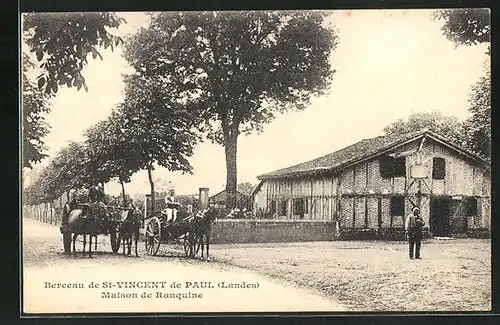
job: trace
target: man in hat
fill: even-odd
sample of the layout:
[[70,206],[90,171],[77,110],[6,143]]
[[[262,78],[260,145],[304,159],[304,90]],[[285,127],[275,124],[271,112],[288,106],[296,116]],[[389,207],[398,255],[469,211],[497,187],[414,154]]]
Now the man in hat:
[[425,223],[420,215],[419,207],[414,207],[411,214],[407,216],[405,224],[405,234],[409,241],[409,255],[410,259],[416,258],[417,259],[421,259],[420,254],[421,243],[422,237],[422,229]]

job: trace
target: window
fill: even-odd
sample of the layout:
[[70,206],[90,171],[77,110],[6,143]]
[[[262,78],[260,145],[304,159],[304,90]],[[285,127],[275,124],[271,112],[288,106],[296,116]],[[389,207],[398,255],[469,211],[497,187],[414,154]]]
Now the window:
[[433,179],[444,179],[445,177],[445,159],[443,158],[434,157],[433,160],[433,168],[432,175]]
[[380,166],[380,173],[381,177],[385,179],[387,178],[391,178],[393,173],[393,164],[392,162],[393,158],[389,156],[384,156],[379,159]]
[[390,209],[391,211],[391,216],[404,216],[404,210],[405,200],[404,196],[394,196],[396,197],[391,197],[391,205]]
[[276,203],[278,203],[274,200],[271,200],[270,205],[270,210],[271,214],[275,215],[273,214],[275,214],[277,209],[276,208]]
[[388,156],[382,156],[379,161],[380,163],[380,171],[381,177],[385,179],[395,177],[406,177],[406,157],[401,157],[395,158]]
[[293,214],[296,215],[300,215],[302,219],[304,216],[304,215],[308,213],[308,203],[307,199],[299,198],[295,198],[297,199],[293,199]]
[[469,197],[467,200],[466,211],[466,215],[469,216],[477,216],[478,209],[477,204],[477,199],[473,197]]

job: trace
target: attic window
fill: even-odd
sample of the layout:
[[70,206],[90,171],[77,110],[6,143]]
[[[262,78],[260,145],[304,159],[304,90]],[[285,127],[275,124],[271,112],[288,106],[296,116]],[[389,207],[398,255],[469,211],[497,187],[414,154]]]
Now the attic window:
[[395,158],[388,156],[384,156],[379,159],[380,165],[380,171],[381,177],[385,179],[395,177],[406,177],[406,161],[405,157],[399,157]]
[[446,178],[445,177],[446,172],[445,167],[446,167],[444,158],[434,157],[433,160],[433,168],[432,175],[433,179],[438,179],[438,180]]

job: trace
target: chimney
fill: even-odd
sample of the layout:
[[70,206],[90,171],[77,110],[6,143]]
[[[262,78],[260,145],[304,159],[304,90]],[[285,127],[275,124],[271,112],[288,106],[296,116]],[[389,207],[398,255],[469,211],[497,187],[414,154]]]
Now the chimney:
[[199,188],[199,199],[200,209],[205,209],[208,207],[209,195],[209,188]]

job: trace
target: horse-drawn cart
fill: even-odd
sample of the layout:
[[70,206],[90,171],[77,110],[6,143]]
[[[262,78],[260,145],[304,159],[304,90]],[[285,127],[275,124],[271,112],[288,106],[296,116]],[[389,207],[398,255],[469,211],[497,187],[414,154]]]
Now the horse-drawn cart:
[[180,209],[177,220],[173,221],[168,221],[167,213],[160,212],[156,212],[145,219],[145,236],[146,254],[155,256],[158,252],[160,244],[176,243],[184,246],[184,252],[187,257],[196,257],[201,247],[201,258],[204,259],[204,251],[205,247],[207,260],[210,260],[209,253],[210,232],[212,228],[212,224],[216,222],[218,211],[215,207],[208,205],[205,209],[201,209],[194,214],[189,208],[187,212]]
[[185,255],[188,257],[195,257],[200,248],[200,242],[191,228],[191,223],[194,217],[191,215],[185,217],[178,221],[172,222],[167,221],[160,211],[150,216],[145,221],[145,239],[146,253],[149,255],[156,256],[159,250],[160,244],[165,244],[174,243],[182,245],[184,248]]
[[[120,246],[120,242],[118,236],[120,223],[121,223],[120,217],[116,210],[121,211],[126,209],[118,207],[107,206],[106,209],[115,210],[114,212],[108,214],[108,217],[102,219],[99,226],[94,229],[93,236],[102,235],[110,235],[110,242],[113,253],[117,253]],[[62,224],[60,228],[60,231],[63,236],[63,245],[65,253],[71,253],[71,244],[74,239],[72,235],[76,233],[84,234],[85,230],[77,229],[76,228],[81,228],[75,225],[75,221],[71,219],[70,214],[73,211],[67,211],[63,213]],[[88,218],[85,211],[89,208],[89,204],[78,204],[78,210],[82,211],[79,217],[82,219]],[[96,240],[96,246],[97,244],[97,238]]]

